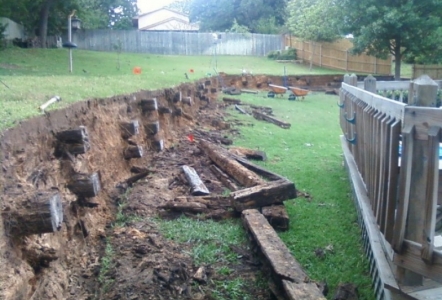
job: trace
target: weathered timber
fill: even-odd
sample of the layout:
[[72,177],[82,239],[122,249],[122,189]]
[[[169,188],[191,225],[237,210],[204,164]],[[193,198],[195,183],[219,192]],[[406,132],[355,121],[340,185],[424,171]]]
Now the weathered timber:
[[184,212],[199,213],[203,213],[208,211],[208,210],[207,206],[201,203],[195,202],[178,202],[170,201],[165,204],[158,207],[161,208],[166,209],[174,211]]
[[283,231],[288,230],[289,226],[289,217],[285,207],[282,203],[281,205],[277,205],[262,207],[262,213],[264,216],[272,226],[274,229]]
[[216,166],[211,164],[210,169],[215,176],[231,191],[235,191],[239,189],[237,185],[231,180],[227,174],[226,174],[220,169]]
[[139,158],[143,156],[143,149],[141,146],[137,145],[130,145],[123,151],[123,155],[125,159]]
[[324,300],[326,299],[322,294],[317,285],[313,282],[301,282],[297,283],[291,282],[287,280],[282,280],[282,284],[286,295],[286,299],[293,300],[297,300],[301,299],[306,300]]
[[182,100],[183,103],[186,104],[190,106],[193,104],[192,98],[190,97],[183,97]]
[[204,85],[205,87],[210,86],[211,86],[211,81],[210,80],[206,80],[204,83]]
[[335,294],[333,298],[335,300],[359,300],[357,287],[355,284],[349,283],[345,283],[343,284],[339,284],[339,285]]
[[245,89],[241,89],[242,94],[243,93],[254,94],[258,94],[258,91]]
[[270,180],[277,180],[284,179],[284,177],[272,172],[265,169],[252,163],[245,159],[234,154],[230,154],[233,158],[248,169]]
[[164,143],[163,139],[154,139],[152,142],[152,146],[154,150],[158,151],[162,151],[164,148]]
[[88,133],[86,127],[82,126],[80,126],[77,128],[59,132],[55,135],[58,141],[69,144],[83,144],[89,141]]
[[224,208],[228,208],[232,206],[231,203],[231,198],[232,197],[228,196],[210,195],[212,196],[180,196],[175,198],[174,201],[175,202],[183,203],[188,202],[195,202],[200,203],[205,205],[209,208],[211,209]]
[[126,139],[139,133],[139,124],[138,120],[133,120],[129,122],[124,122],[120,124],[120,127],[122,132],[122,136],[125,140]]
[[240,156],[244,157],[248,159],[253,159],[263,161],[267,160],[266,153],[263,151],[240,147],[231,147],[229,150],[229,152],[233,153]]
[[228,138],[220,138],[219,140],[221,144],[226,145],[231,145],[233,144],[233,140]]
[[210,93],[214,94],[217,93],[217,89],[215,88],[210,88]]
[[244,167],[239,163],[233,159],[229,157],[228,152],[223,149],[208,142],[203,140],[201,140],[199,145],[205,152],[213,162],[225,172],[231,176],[240,183],[244,186],[249,187],[256,186],[265,182],[257,175]]
[[178,108],[174,110],[173,114],[174,116],[178,116],[183,117],[191,121],[193,121],[193,117],[185,112],[180,108]]
[[214,119],[211,124],[212,126],[217,128],[218,129],[222,130],[226,129],[230,129],[230,124],[226,122],[220,120]]
[[235,109],[239,111],[241,114],[245,114],[248,115],[248,113],[243,109],[237,105],[235,105]]
[[160,129],[160,126],[159,121],[157,121],[145,125],[145,130],[148,137],[152,136],[158,133]]
[[185,176],[191,187],[191,194],[195,196],[207,195],[211,193],[209,191],[200,178],[194,168],[190,167],[186,165],[183,165],[182,168],[183,171]]
[[80,197],[93,197],[97,196],[101,189],[101,186],[98,173],[93,173],[91,174],[77,174],[73,176],[71,180],[67,185],[68,189],[75,194]]
[[253,113],[253,117],[258,120],[264,120],[274,124],[280,126],[281,128],[288,129],[291,127],[291,124],[277,119],[273,117],[262,113],[256,110],[254,110]]
[[140,172],[137,174],[133,176],[132,176],[125,180],[125,182],[129,187],[133,185],[136,182],[146,177],[150,172],[149,170],[145,170],[141,172]]
[[315,284],[309,285],[304,284],[309,279],[300,265],[291,254],[289,250],[279,237],[276,232],[261,213],[255,209],[250,209],[242,212],[242,217],[245,228],[249,231],[271,268],[275,279],[283,285],[286,280],[284,288],[289,299],[310,299],[314,300],[325,299]]
[[62,144],[59,149],[64,149],[61,151],[68,152],[74,155],[87,153],[86,152],[90,149],[90,145],[87,141],[87,143],[81,144]]
[[158,108],[158,112],[161,114],[171,114],[172,112],[173,111],[169,108],[164,106],[159,106]]
[[233,192],[229,193],[232,197],[233,205],[236,210],[240,212],[247,209],[254,208],[258,208],[275,204],[279,204],[286,200],[295,198],[296,192],[294,184],[286,179],[276,180],[278,181],[267,182],[263,184]]
[[38,234],[55,232],[60,230],[62,225],[63,219],[62,200],[60,194],[56,192],[45,192],[41,191],[27,196],[22,203],[17,202],[20,206],[20,207],[8,210],[7,209],[2,212],[2,215],[4,223],[5,232],[13,236],[22,236],[34,234]]
[[241,104],[241,100],[239,99],[224,97],[222,98],[223,102],[230,104]]
[[261,111],[269,115],[271,115],[273,113],[273,109],[270,107],[264,106],[250,105],[250,108]]
[[140,173],[148,172],[150,170],[146,167],[136,166],[132,166],[130,170],[133,173],[139,174]]
[[144,99],[140,101],[140,105],[143,113],[151,112],[152,111],[156,111],[158,110],[157,99],[155,98],[151,99]]

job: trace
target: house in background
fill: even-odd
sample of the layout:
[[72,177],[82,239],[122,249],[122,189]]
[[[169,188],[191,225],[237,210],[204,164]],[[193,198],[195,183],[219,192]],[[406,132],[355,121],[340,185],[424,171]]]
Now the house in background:
[[5,25],[7,25],[5,32],[4,32],[6,39],[11,41],[15,39],[19,39],[22,40],[26,38],[24,26],[15,22],[8,18],[2,17],[0,17],[0,24]]
[[189,17],[186,15],[167,8],[161,8],[156,10],[145,13],[138,16],[134,23],[139,30],[152,31],[191,31],[195,32],[199,30],[199,25],[190,23]]

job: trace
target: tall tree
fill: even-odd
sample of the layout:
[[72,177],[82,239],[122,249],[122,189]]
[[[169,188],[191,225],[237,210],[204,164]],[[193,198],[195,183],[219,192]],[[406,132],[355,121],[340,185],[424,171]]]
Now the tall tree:
[[[224,31],[229,31],[234,25],[238,26],[247,27],[251,32],[262,33],[275,33],[285,23],[286,15],[286,0],[192,0],[190,7],[190,17],[192,21],[199,21],[201,30]],[[237,23],[234,24],[235,19]]]
[[190,8],[192,1],[193,0],[177,0],[168,5],[167,8],[169,8],[175,11],[188,15],[190,14]]
[[366,0],[362,1],[346,0],[341,0],[338,5],[345,14],[342,24],[342,29],[347,33],[353,34],[354,38],[354,53],[361,53],[365,51],[369,54],[381,58],[385,58],[389,55],[393,55],[395,62],[395,78],[400,80],[401,59],[408,53],[415,55],[421,54],[422,55],[430,54],[437,46],[440,41],[438,28],[442,25],[440,16],[442,12],[442,0]]
[[289,17],[287,23],[288,27],[293,34],[301,39],[311,41],[312,43],[312,53],[310,59],[310,69],[312,68],[313,58],[313,54],[315,50],[316,42],[330,42],[335,40],[340,37],[339,30],[340,12],[335,4],[335,0],[291,0],[288,4]]

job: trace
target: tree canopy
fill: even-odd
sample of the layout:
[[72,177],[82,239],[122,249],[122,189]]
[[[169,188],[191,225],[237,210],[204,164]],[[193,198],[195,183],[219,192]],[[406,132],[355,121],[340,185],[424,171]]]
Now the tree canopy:
[[290,0],[288,4],[288,10],[289,16],[287,24],[291,32],[298,37],[305,40],[320,42],[323,41],[330,42],[340,37],[339,33],[340,13],[336,5],[334,0]]
[[237,26],[233,28],[247,28],[249,32],[258,33],[278,33],[280,27],[285,24],[286,12],[286,0],[192,0],[190,7],[190,17],[193,23],[199,21],[201,30],[212,31],[230,31],[235,24]]
[[362,1],[346,0],[342,0],[338,2],[341,10],[345,12],[344,17],[341,23],[343,32],[353,34],[354,52],[359,53],[366,51],[369,54],[381,58],[385,58],[390,54],[394,56],[395,62],[395,78],[400,79],[400,66],[402,58],[407,54],[412,56],[421,55],[431,55],[431,52],[438,48],[441,40],[441,33],[440,28],[442,24],[440,16],[442,12],[442,0],[366,0]]
[[138,12],[136,4],[136,0],[16,0],[12,1],[8,0],[0,0],[0,16],[7,17],[15,21],[24,25],[27,30],[29,35],[38,35],[44,48],[46,42],[46,37],[48,34],[53,35],[59,35],[67,26],[67,20],[68,16],[74,9],[77,11],[76,15],[82,20],[84,28],[110,28],[123,29],[132,27],[132,19]]

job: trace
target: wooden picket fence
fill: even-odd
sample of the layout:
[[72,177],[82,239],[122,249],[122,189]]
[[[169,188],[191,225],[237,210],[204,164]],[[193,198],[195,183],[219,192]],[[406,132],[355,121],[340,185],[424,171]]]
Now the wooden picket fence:
[[[377,82],[372,76],[368,76],[363,83],[357,83],[356,76],[345,75],[340,94],[340,123],[343,133],[342,144],[358,210],[359,218],[363,231],[364,245],[370,261],[370,271],[373,276],[378,299],[400,299],[405,294],[412,299],[423,299],[424,295],[428,297],[442,294],[442,247],[435,246],[435,238],[442,233],[436,231],[436,224],[442,220],[440,206],[442,202],[439,160],[439,144],[442,140],[442,109],[435,107],[437,90],[442,86],[442,81],[436,82],[426,75],[414,81]],[[380,89],[399,90],[408,89],[408,100],[412,105],[378,95]]]
[[296,49],[297,53],[298,59],[308,62],[312,61],[313,65],[318,66],[341,70],[348,72],[384,75],[391,75],[391,59],[378,59],[375,57],[364,54],[358,55],[351,55],[350,50],[354,45],[347,39],[342,39],[332,43],[320,43],[308,41],[304,41],[296,37],[290,36],[285,36],[285,45]]

